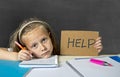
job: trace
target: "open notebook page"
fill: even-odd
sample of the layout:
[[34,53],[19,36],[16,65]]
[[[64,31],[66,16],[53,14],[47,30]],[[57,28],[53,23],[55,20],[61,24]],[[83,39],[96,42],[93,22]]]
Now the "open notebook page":
[[108,62],[114,66],[103,66],[95,64],[90,62],[90,59],[86,59],[72,60],[68,61],[70,64],[80,72],[82,73],[80,74],[82,74],[86,77],[119,77],[120,75],[120,63],[117,62],[108,57],[104,57],[100,58],[95,58],[98,59],[103,60],[107,62]]
[[21,67],[57,67],[58,65],[58,56],[56,55],[52,56],[50,58],[42,59],[34,59],[26,61],[22,61],[19,65]]

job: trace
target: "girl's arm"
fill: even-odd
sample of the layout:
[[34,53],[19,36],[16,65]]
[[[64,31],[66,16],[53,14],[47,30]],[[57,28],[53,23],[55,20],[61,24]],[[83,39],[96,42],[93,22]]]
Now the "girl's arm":
[[0,59],[7,60],[18,60],[17,55],[18,57],[18,52],[12,52],[7,50],[9,49],[5,48],[0,48]]

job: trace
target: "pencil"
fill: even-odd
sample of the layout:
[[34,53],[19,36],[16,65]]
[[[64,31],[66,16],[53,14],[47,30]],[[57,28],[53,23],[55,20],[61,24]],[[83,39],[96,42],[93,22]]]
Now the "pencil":
[[77,73],[80,77],[84,77],[84,75],[78,71],[75,67],[71,65],[71,62],[70,64],[67,60],[66,63]]
[[26,48],[21,45],[16,41],[15,40],[15,44],[23,50],[26,50],[24,49]]
[[[26,48],[21,45],[16,41],[15,40],[15,44],[21,48],[22,50],[26,50]],[[30,55],[31,58],[34,56]]]

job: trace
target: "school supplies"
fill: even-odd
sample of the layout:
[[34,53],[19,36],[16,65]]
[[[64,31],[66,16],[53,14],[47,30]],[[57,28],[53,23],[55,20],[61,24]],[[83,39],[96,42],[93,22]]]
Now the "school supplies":
[[25,68],[19,67],[19,63],[21,63],[19,61],[15,61],[5,60],[0,60],[0,77],[23,77],[32,69],[30,68]]
[[105,61],[92,58],[91,57],[90,62],[100,65],[105,66],[113,66],[111,64]]
[[115,61],[120,63],[120,57],[118,56],[111,56],[109,57]]
[[93,59],[104,61],[110,63],[112,66],[113,67],[109,66],[111,67],[101,66],[96,64],[92,64],[90,61],[91,58],[81,59],[77,60],[79,59],[75,60],[77,59],[70,60],[68,61],[72,66],[73,67],[78,71],[85,77],[119,77],[120,75],[120,63],[116,62],[113,60],[108,56],[106,57],[101,57],[97,58],[97,57]]
[[66,62],[77,74],[81,77],[85,77],[75,68],[67,61]]
[[58,67],[58,56],[56,55],[51,56],[50,58],[42,59],[32,59],[27,61],[23,61],[18,65],[21,67]]
[[[22,50],[26,50],[26,48],[21,45],[16,41],[15,40],[15,44],[21,48]],[[30,53],[30,57],[32,58],[33,57]]]
[[74,71],[66,62],[62,63],[61,63],[58,68],[34,68],[24,77],[83,77],[81,76]]
[[15,40],[15,44],[21,48],[22,50],[26,50],[24,49],[26,48],[21,45],[16,41]]

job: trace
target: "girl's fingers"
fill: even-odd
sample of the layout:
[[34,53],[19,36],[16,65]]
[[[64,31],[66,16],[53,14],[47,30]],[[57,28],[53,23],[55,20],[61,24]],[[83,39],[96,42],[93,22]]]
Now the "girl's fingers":
[[98,52],[101,52],[103,48],[103,46],[101,42],[101,37],[98,37],[96,40],[96,42],[94,46],[96,48]]
[[95,43],[94,47],[97,48],[102,46],[102,44],[100,43],[96,44]]
[[99,37],[95,40],[97,41],[102,39],[102,37]]
[[96,51],[101,52],[103,48],[104,47],[100,44],[95,46],[94,47],[98,50]]
[[31,53],[29,53],[29,52],[25,50],[21,50],[18,54],[18,60],[30,60],[31,58]]
[[101,43],[102,45],[101,41],[102,43],[101,38],[102,37],[98,37],[96,40],[95,44],[97,44]]

